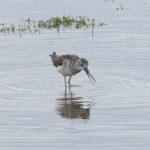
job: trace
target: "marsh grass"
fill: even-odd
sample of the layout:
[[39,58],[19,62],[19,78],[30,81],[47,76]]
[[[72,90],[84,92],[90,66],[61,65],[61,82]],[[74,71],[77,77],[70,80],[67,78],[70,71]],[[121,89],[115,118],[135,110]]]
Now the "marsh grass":
[[30,33],[32,34],[39,33],[39,34],[44,30],[55,30],[59,33],[62,29],[66,29],[70,28],[81,29],[91,28],[92,32],[92,36],[94,33],[94,27],[103,26],[107,24],[103,23],[101,23],[94,20],[96,19],[91,19],[84,16],[80,16],[76,17],[66,16],[60,17],[56,16],[58,17],[53,17],[47,20],[42,20],[34,21],[29,18],[25,20],[20,20],[19,24],[14,24],[8,25],[4,23],[0,24],[0,33],[7,35],[10,34],[18,34],[21,36],[26,33]]

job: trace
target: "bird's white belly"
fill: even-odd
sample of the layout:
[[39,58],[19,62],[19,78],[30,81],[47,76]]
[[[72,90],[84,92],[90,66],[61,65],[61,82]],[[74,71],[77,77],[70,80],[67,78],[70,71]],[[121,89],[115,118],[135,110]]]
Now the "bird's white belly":
[[70,67],[58,66],[57,69],[58,72],[65,76],[71,76],[76,74],[80,72],[82,70],[77,70]]

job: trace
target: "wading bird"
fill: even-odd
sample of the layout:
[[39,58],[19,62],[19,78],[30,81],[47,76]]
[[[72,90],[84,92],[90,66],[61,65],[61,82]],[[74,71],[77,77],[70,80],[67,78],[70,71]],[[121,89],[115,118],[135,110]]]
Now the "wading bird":
[[58,72],[62,74],[64,77],[65,87],[67,86],[66,79],[67,76],[69,76],[68,85],[71,86],[71,82],[70,84],[71,78],[72,76],[77,74],[78,73],[82,70],[84,70],[87,75],[89,78],[91,82],[91,84],[92,82],[93,84],[92,79],[95,83],[96,81],[88,69],[88,64],[89,64],[87,60],[83,58],[78,57],[80,56],[75,55],[71,54],[73,55],[68,54],[66,55],[62,55],[58,56],[54,51],[52,55],[49,55],[51,58],[54,66],[56,67]]

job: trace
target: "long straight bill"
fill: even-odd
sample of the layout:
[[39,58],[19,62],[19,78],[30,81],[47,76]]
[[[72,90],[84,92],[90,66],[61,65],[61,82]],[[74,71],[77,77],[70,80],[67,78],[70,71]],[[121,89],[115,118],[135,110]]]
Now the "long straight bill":
[[[90,72],[87,68],[84,69],[91,82],[93,84],[93,81],[96,82],[96,81]],[[92,81],[92,80],[94,80]]]

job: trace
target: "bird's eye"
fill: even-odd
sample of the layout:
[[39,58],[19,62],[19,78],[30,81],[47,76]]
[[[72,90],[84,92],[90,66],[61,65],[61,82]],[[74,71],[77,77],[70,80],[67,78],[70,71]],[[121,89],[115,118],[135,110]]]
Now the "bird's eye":
[[84,66],[84,64],[81,64],[81,66]]

